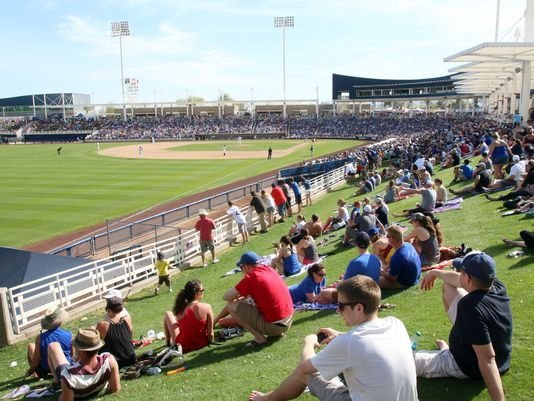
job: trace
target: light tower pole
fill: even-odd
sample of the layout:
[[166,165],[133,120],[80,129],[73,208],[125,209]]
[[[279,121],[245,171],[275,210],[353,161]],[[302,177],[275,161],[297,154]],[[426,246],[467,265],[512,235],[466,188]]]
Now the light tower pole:
[[283,17],[274,17],[274,28],[282,28],[283,36],[283,114],[284,120],[287,116],[286,101],[286,72],[285,49],[285,29],[290,27],[294,27],[294,16],[287,16]]
[[119,22],[112,22],[111,25],[112,33],[112,37],[119,37],[120,51],[121,80],[122,102],[123,115],[123,119],[126,120],[125,92],[124,87],[125,83],[124,82],[123,61],[122,48],[122,36],[130,36],[129,24],[128,21],[121,21]]

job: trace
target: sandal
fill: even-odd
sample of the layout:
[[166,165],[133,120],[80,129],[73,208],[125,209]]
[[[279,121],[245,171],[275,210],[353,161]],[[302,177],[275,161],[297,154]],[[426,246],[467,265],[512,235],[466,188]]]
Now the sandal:
[[385,304],[380,304],[378,310],[381,311],[389,309],[392,309],[396,307],[396,305],[395,304],[383,303]]

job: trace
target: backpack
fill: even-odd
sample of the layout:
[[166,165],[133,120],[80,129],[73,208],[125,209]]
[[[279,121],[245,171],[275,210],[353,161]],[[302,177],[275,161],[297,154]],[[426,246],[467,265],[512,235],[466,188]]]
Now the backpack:
[[142,375],[147,373],[148,369],[153,367],[157,367],[165,371],[179,368],[185,364],[185,360],[182,354],[182,347],[178,344],[176,345],[166,347],[155,355],[153,354],[153,350],[148,351],[138,356],[135,363],[122,372],[121,378],[125,380],[130,380],[139,378]]

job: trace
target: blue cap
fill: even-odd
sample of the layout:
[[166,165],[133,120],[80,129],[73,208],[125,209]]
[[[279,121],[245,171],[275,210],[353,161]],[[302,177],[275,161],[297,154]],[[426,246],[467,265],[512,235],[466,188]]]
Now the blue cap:
[[484,252],[474,251],[469,253],[462,258],[458,258],[454,259],[453,264],[454,268],[458,269],[462,269],[471,276],[482,279],[494,279],[496,275],[496,264],[493,258]]
[[240,260],[236,263],[237,267],[241,267],[243,265],[253,265],[257,264],[260,259],[260,258],[256,253],[252,251],[247,252],[241,256]]
[[367,232],[367,234],[370,236],[368,237],[372,237],[378,234],[379,234],[379,229],[376,227],[374,227],[370,229]]

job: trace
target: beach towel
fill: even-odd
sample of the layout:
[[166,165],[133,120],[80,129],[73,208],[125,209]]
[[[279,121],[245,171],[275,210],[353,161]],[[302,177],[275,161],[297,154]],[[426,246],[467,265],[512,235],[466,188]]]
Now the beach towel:
[[453,199],[448,201],[442,206],[434,209],[432,213],[438,213],[453,210],[461,209],[463,201],[463,197],[457,197]]

